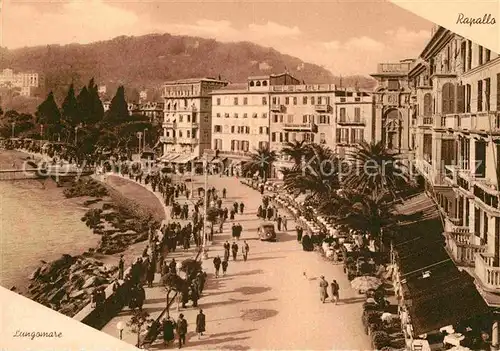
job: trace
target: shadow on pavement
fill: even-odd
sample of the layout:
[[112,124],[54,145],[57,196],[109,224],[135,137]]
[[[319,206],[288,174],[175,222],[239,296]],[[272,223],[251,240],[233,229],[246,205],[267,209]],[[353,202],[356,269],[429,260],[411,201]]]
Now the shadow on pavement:
[[246,276],[250,275],[261,274],[265,272],[261,269],[254,269],[256,270],[247,271],[236,274],[238,276]]
[[242,293],[244,295],[250,295],[259,294],[272,290],[270,287],[257,287],[245,286],[247,287],[242,287],[234,289],[233,291]]
[[254,261],[269,260],[285,258],[285,256],[278,256],[274,257],[263,257],[249,258],[248,261]]
[[242,303],[250,300],[232,299],[231,298],[225,301],[213,302],[209,303],[205,303],[202,301],[199,302],[199,307],[204,309],[208,309],[212,307],[217,307],[234,304]]
[[258,321],[273,317],[277,315],[278,311],[277,310],[269,309],[249,309],[247,310],[243,310],[242,313],[241,319],[243,320]]
[[[230,337],[219,339],[212,339],[212,336],[208,337],[206,337],[203,339],[197,340],[197,338],[190,338],[188,342],[187,340],[186,347],[190,347],[206,345],[215,345],[223,343],[232,342],[236,342],[238,341],[250,339],[250,337]],[[236,350],[231,346],[225,346],[227,347],[220,346],[222,347],[217,347],[212,349],[225,349]],[[243,348],[245,349],[238,348],[236,349],[246,350],[250,349],[249,347]]]
[[366,297],[354,297],[352,298],[342,299],[339,301],[339,305],[346,304],[351,304],[364,302],[366,301]]

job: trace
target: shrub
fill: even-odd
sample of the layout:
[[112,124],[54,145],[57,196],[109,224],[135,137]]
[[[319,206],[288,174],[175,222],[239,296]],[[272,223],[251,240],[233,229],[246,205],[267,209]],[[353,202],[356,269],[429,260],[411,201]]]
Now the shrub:
[[386,332],[380,331],[375,331],[372,335],[372,343],[374,348],[378,350],[384,347],[390,346],[390,341],[391,341],[389,336]]

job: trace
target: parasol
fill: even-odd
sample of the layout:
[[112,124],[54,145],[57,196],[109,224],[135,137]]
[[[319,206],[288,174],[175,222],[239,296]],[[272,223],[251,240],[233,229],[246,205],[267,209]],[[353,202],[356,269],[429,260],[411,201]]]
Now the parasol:
[[372,289],[377,289],[381,284],[382,286],[382,281],[379,279],[375,277],[371,276],[364,276],[356,278],[355,279],[351,281],[351,285],[355,290],[362,291],[366,291]]

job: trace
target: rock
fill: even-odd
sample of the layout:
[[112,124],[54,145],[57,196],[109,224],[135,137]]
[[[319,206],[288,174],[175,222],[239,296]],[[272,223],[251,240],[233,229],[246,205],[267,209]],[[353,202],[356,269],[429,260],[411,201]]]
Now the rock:
[[97,282],[98,284],[98,278],[96,277],[89,277],[84,283],[82,287],[83,289],[94,286]]
[[10,291],[15,291],[18,289],[14,286],[13,285],[10,289]]
[[40,272],[42,268],[41,266],[39,267],[34,271],[33,271],[29,277],[30,280],[35,280],[40,274]]

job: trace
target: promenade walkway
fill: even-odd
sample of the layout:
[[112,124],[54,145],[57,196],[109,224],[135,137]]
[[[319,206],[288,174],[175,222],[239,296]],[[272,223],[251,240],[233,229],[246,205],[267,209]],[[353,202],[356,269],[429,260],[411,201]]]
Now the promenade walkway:
[[[249,261],[244,262],[240,253],[237,262],[230,261],[227,276],[215,279],[211,262],[214,256],[223,253],[222,243],[226,240],[231,241],[231,221],[226,225],[223,233],[215,235],[214,244],[210,247],[208,260],[204,262],[209,276],[203,298],[198,303],[207,316],[207,333],[200,341],[195,334],[195,322],[198,308],[181,309],[189,324],[186,349],[204,349],[233,350],[266,349],[371,350],[369,337],[364,334],[361,319],[363,298],[351,289],[341,265],[333,265],[314,252],[304,252],[295,239],[294,222],[289,219],[287,232],[278,233],[278,243],[262,242],[256,238],[259,221],[255,214],[262,196],[256,191],[241,184],[236,178],[210,176],[209,187],[215,186],[220,191],[224,186],[228,191],[228,197],[222,206],[230,207],[234,201],[245,202],[245,215],[238,214],[234,222],[242,224],[244,230],[238,246],[246,239],[250,247]],[[318,281],[320,275],[324,275],[329,282],[335,279],[340,283],[341,304],[320,303]],[[166,303],[164,289],[157,286],[146,291],[148,297],[145,306],[154,312]],[[125,315],[120,319],[115,318],[102,331],[117,337],[116,322],[128,319]],[[134,344],[135,338],[128,331],[124,331],[124,340]],[[162,343],[156,342],[150,349],[164,349]],[[176,318],[178,314],[174,309],[172,315]]]

